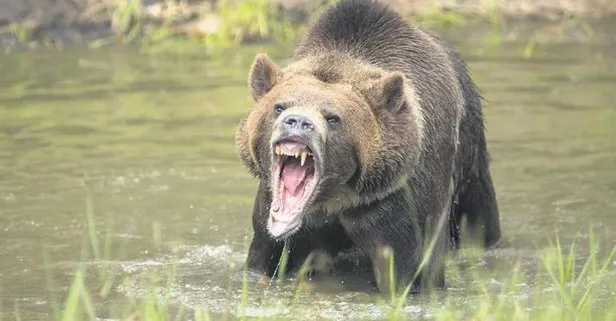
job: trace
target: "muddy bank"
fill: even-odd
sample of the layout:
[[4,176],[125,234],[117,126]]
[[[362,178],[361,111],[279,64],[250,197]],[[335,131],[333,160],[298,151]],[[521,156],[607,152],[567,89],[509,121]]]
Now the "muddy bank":
[[[162,28],[170,35],[205,36],[215,34],[225,25],[233,25],[235,21],[226,21],[232,16],[222,16],[221,10],[233,11],[235,7],[222,9],[219,0],[33,0],[0,0],[0,49],[6,52],[20,48],[55,47],[86,44],[101,40],[126,43],[143,38],[144,34]],[[578,20],[593,23],[616,15],[616,1],[606,0],[549,0],[545,1],[525,0],[385,0],[409,17],[416,17],[434,23],[448,24],[462,16],[488,20],[496,15],[502,20],[524,25],[526,29],[531,28],[543,28],[547,25],[557,25],[574,17]],[[250,0],[240,9],[248,15],[264,14],[270,18],[270,25],[276,24],[280,17],[288,18],[295,24],[305,24],[328,0],[315,1],[305,0],[272,0],[264,7],[259,0]],[[231,30],[232,33],[241,33],[241,26]],[[529,27],[528,21],[541,23]],[[579,38],[574,31],[572,39]]]

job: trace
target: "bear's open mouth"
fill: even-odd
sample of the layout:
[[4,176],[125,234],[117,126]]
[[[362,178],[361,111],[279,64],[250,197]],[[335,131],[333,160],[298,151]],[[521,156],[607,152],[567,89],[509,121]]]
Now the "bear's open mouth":
[[313,151],[307,145],[295,140],[287,139],[274,144],[274,159],[272,171],[272,201],[268,225],[269,232],[276,238],[280,238],[294,233],[301,226],[302,215],[316,188],[318,180],[318,170],[316,160]]

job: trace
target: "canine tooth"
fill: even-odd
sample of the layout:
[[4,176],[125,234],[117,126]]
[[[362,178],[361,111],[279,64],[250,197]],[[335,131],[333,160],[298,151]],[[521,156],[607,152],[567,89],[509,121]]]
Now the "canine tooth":
[[305,152],[302,152],[301,155],[301,166],[304,166],[304,164],[308,155],[307,154],[309,153]]
[[281,148],[278,144],[275,148],[275,152],[278,156],[279,155],[281,154]]

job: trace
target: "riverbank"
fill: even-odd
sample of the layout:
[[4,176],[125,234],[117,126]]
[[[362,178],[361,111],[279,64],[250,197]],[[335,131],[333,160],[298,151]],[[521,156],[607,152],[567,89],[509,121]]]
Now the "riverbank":
[[[0,0],[0,50],[7,52],[23,49],[34,49],[43,47],[60,48],[68,46],[85,46],[96,47],[114,43],[129,44],[159,44],[171,39],[182,37],[214,47],[227,47],[233,44],[255,41],[286,41],[294,38],[331,0],[314,1],[304,0],[174,0]],[[498,35],[507,39],[532,38],[550,41],[561,39],[572,41],[583,41],[602,32],[595,32],[610,17],[616,16],[616,2],[608,0],[551,0],[547,1],[517,0],[385,0],[412,20],[436,29],[446,29],[451,26],[469,31],[470,35],[483,34]],[[611,37],[611,31],[603,36]]]

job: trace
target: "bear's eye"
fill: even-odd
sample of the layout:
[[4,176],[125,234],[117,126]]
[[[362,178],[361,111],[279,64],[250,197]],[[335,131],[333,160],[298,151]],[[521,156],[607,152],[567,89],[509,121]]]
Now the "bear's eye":
[[340,117],[335,115],[329,115],[331,116],[327,116],[326,119],[328,123],[334,125],[339,123],[340,121]]
[[275,103],[273,107],[273,111],[277,114],[279,114],[283,112],[286,108],[286,106],[282,103]]

